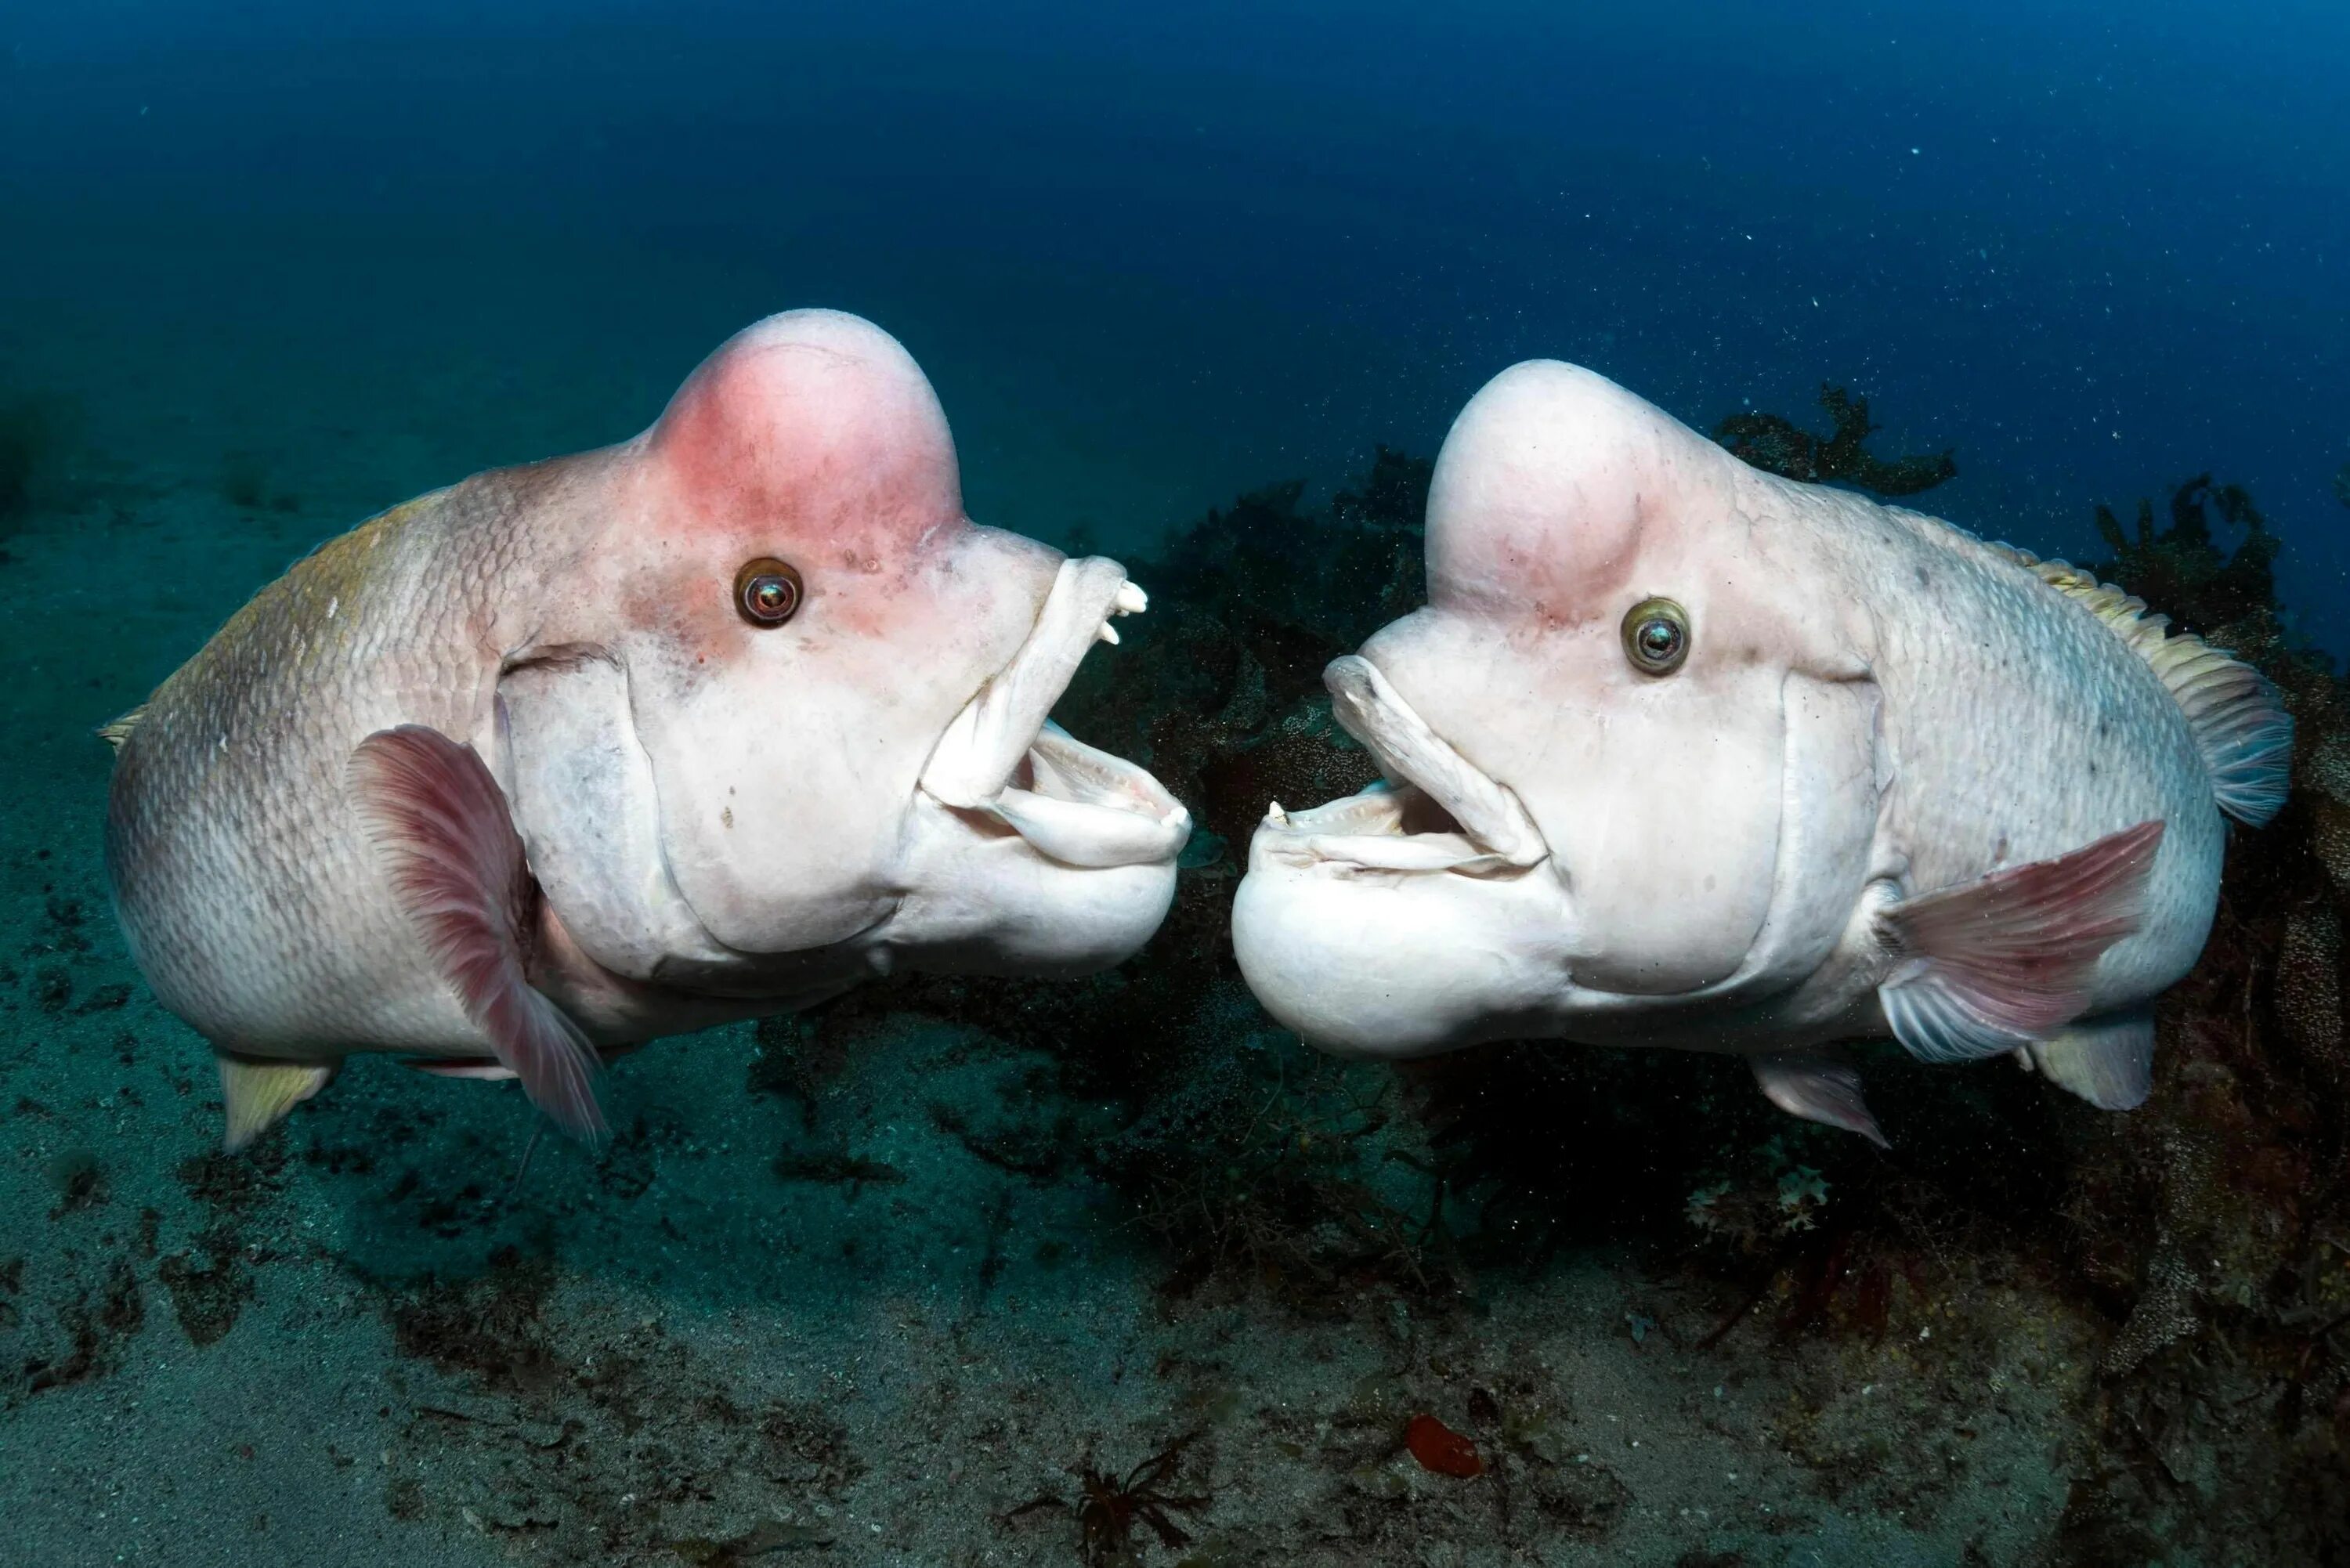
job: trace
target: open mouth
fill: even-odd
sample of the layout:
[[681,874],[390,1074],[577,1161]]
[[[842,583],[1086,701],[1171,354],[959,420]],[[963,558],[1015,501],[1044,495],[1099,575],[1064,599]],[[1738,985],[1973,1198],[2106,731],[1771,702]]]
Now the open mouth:
[[1015,833],[1045,857],[1076,867],[1104,867],[1172,860],[1190,835],[1189,813],[1146,770],[1077,740],[1050,722],[1049,714],[1095,643],[1118,641],[1112,620],[1144,610],[1148,599],[1114,562],[1096,557],[1064,561],[1033,631],[1008,665],[990,680],[950,723],[920,775],[920,789],[945,806]]
[[1371,753],[1387,777],[1363,792],[1295,814],[1274,803],[1257,833],[1256,851],[1298,865],[1378,872],[1443,872],[1476,876],[1508,875],[1548,859],[1549,846],[1514,794],[1471,763],[1433,731],[1367,659],[1350,654],[1333,661],[1324,672],[1336,721]]

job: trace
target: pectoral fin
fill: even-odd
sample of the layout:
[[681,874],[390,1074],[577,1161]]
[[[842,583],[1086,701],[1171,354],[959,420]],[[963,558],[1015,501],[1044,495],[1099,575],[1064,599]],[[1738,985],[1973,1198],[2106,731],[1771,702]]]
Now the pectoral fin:
[[499,786],[472,749],[426,727],[405,725],[371,734],[357,748],[348,765],[348,786],[359,811],[371,830],[395,897],[473,1022],[482,1029],[498,1063],[520,1080],[529,1098],[567,1131],[591,1139],[606,1129],[590,1082],[596,1057],[582,1033],[556,1005],[526,982],[524,942],[537,896]]
[[224,1148],[230,1153],[241,1151],[302,1102],[313,1096],[333,1078],[339,1064],[259,1060],[224,1054],[216,1055],[226,1113]]
[[2053,1033],[2087,1010],[2096,962],[2107,949],[2139,928],[2147,884],[2166,825],[2157,819],[2115,834],[2065,856],[2002,871],[1971,883],[1911,898],[1888,908],[1881,917],[1885,938],[1906,960],[1877,992],[1888,1025],[1912,1055],[1935,1064],[1973,1060],[2022,1047]]
[[1862,1081],[1856,1069],[1836,1058],[1819,1053],[1786,1053],[1752,1056],[1747,1059],[1764,1096],[1780,1109],[1799,1117],[1859,1134],[1883,1149],[1890,1146],[1862,1096]]
[[2144,1103],[2151,1089],[2151,1059],[2156,1036],[2152,1013],[2143,1010],[2082,1020],[2044,1039],[2032,1041],[2027,1048],[2033,1065],[2053,1081],[2104,1110],[2131,1110]]

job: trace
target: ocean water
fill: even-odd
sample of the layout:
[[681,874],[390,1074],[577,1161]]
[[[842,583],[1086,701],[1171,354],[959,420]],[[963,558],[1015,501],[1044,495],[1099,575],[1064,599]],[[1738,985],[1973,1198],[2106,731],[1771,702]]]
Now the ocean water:
[[[34,1],[0,14],[0,582],[10,587],[0,820],[0,1560],[46,1565],[497,1563],[2009,1564],[2350,1562],[2350,1358],[2340,931],[2350,895],[2350,750],[2334,666],[2350,646],[2350,14],[2334,5],[1333,6],[187,4]],[[472,473],[625,440],[729,333],[802,305],[864,315],[919,359],[952,422],[972,517],[1124,559],[1159,602],[1078,678],[1063,717],[1168,782],[1199,823],[1168,927],[1118,974],[1069,983],[893,982],[792,1020],[731,1025],[630,1056],[603,1080],[616,1136],[599,1150],[546,1137],[513,1086],[431,1080],[367,1058],[249,1152],[218,1156],[222,1104],[204,1042],[153,999],[111,918],[102,845],[110,756],[92,730],[138,702],[293,559],[370,514]],[[1868,399],[1876,455],[1951,452],[1956,476],[1903,503],[2046,555],[2114,562],[2096,508],[2169,524],[2184,481],[2241,486],[2259,510],[2271,576],[2230,599],[2206,560],[2121,555],[2125,586],[2179,585],[2155,610],[2248,639],[2300,721],[2302,773],[2279,824],[2240,838],[2207,964],[2165,1003],[2155,1099],[2126,1117],[2097,1114],[1998,1064],[1956,1071],[1867,1057],[1892,1155],[1771,1113],[1735,1063],[1529,1045],[1412,1075],[1313,1054],[1252,1002],[1222,928],[1254,816],[1281,787],[1355,788],[1315,672],[1409,597],[1423,460],[1478,386],[1531,356],[1588,365],[1700,431],[1761,410],[1825,435],[1823,383]],[[2222,556],[2248,535],[2211,508]]]

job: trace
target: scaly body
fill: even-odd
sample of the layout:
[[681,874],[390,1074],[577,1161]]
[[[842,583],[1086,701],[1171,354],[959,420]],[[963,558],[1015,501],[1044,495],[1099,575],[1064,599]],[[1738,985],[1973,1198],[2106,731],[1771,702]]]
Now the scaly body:
[[758,323],[710,357],[647,432],[612,448],[476,477],[396,509],[322,546],[263,591],[109,737],[120,748],[107,833],[114,898],[133,950],[159,996],[219,1052],[234,1147],[320,1087],[352,1052],[406,1051],[460,1076],[512,1076],[570,1129],[601,1127],[589,1080],[596,1055],[721,1020],[789,1011],[896,964],[980,972],[1079,973],[1123,959],[1163,917],[1189,819],[1148,774],[1058,732],[1046,715],[1087,650],[1145,601],[1113,561],[1076,560],[964,518],[952,441],[928,382],[896,342],[854,317],[799,311]]
[[1336,716],[1378,756],[1390,784],[1294,815],[1275,805],[1257,833],[1233,917],[1236,953],[1261,1001],[1311,1041],[1337,1051],[1410,1056],[1509,1036],[1669,1046],[1743,1054],[1774,1103],[1878,1137],[1852,1072],[1821,1048],[1839,1039],[1889,1033],[1928,1062],[2017,1053],[2099,1105],[2134,1105],[2147,1088],[2151,999],[2190,967],[2210,929],[2226,837],[2223,812],[2256,824],[2282,804],[2291,728],[2266,681],[2068,567],[1983,542],[1933,518],[1761,473],[1590,371],[1542,360],[1498,376],[1455,421],[1430,485],[1428,604],[1329,667]]

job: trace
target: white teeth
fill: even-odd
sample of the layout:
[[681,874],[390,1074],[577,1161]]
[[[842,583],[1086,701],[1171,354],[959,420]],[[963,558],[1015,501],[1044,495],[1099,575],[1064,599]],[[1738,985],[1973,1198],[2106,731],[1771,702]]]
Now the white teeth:
[[1120,641],[1119,634],[1106,619],[1097,629],[1096,636],[1097,640],[1112,645],[1118,645]]
[[1289,826],[1289,817],[1277,801],[1270,803],[1265,820],[1274,825],[1285,827]]
[[1113,603],[1113,613],[1121,616],[1143,613],[1148,607],[1148,596],[1140,587],[1129,580],[1121,582]]

